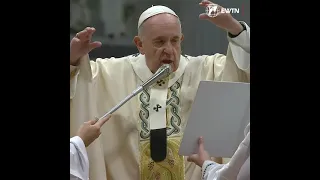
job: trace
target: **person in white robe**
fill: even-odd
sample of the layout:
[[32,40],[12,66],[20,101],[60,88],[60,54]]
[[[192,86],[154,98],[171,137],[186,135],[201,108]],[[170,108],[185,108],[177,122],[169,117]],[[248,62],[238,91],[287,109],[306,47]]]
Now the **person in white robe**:
[[[80,32],[70,42],[70,132],[72,137],[82,122],[93,117],[101,117],[107,112],[135,90],[141,84],[146,81],[164,64],[170,64],[173,70],[170,76],[159,81],[153,86],[146,89],[133,98],[115,112],[108,124],[101,128],[102,134],[87,150],[90,162],[90,180],[145,180],[149,179],[184,180],[198,180],[201,176],[201,168],[194,163],[188,162],[186,158],[178,154],[180,144],[183,133],[200,80],[221,81],[250,82],[250,29],[246,23],[237,21],[228,12],[212,18],[202,13],[199,18],[204,19],[225,30],[229,41],[229,45],[226,55],[221,54],[205,55],[194,57],[181,54],[181,44],[183,37],[179,18],[170,8],[163,6],[153,6],[142,13],[138,23],[138,35],[133,39],[140,53],[119,58],[99,58],[94,61],[89,59],[88,53],[93,49],[101,46],[101,42],[91,42],[91,38],[96,29],[89,27]],[[167,128],[167,156],[162,162],[155,162],[150,156],[150,133],[156,128]],[[204,1],[199,4],[204,7],[212,2]]]
[[230,160],[227,164],[217,164],[216,162],[212,161],[204,146],[204,140],[201,136],[199,139],[198,154],[195,154],[188,157],[188,162],[193,162],[202,168],[202,179],[205,180],[250,180],[250,122],[245,129],[244,132],[245,137],[238,147],[238,148]]
[[93,141],[99,137],[101,133],[100,130],[101,126],[110,119],[110,115],[98,121],[98,119],[89,121],[84,123],[79,129],[77,134],[78,135],[71,138],[70,139],[70,180],[88,180],[89,178],[89,162],[87,154],[86,147],[90,145]]

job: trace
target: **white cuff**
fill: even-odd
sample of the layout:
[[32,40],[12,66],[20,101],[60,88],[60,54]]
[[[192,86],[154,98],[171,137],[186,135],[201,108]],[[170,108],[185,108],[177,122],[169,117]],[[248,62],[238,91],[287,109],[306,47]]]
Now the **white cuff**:
[[84,143],[82,139],[78,136],[73,136],[75,137],[70,138],[70,142],[73,142],[74,143],[82,150],[86,148]]
[[241,22],[242,24],[246,26],[246,30],[242,31],[237,37],[232,38],[228,36],[228,38],[229,42],[241,47],[242,49],[248,53],[250,53],[250,28],[245,22]]
[[203,163],[202,168],[202,179],[203,179],[208,171],[208,170],[212,168],[211,166],[216,167],[214,166],[218,166],[218,164],[216,162],[208,160],[207,160]]
[[87,153],[84,142],[83,141],[79,136],[75,136],[75,137],[70,138],[70,174],[84,180],[88,178],[89,174],[89,162]]
[[233,57],[233,58],[239,69],[240,69],[248,73],[250,73],[250,28],[246,23],[242,22],[241,23],[246,26],[247,30],[241,32],[237,37],[233,38],[228,37],[229,43],[230,41],[229,46],[231,50]]
[[92,72],[91,68],[89,55],[88,54],[80,58],[80,63],[79,68],[81,72],[80,75],[81,73],[80,77],[81,76],[86,80],[90,82],[92,81]]

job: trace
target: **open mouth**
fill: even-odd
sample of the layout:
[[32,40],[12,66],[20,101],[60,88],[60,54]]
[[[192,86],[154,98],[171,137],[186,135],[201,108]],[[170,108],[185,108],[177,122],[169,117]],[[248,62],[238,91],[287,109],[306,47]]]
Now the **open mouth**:
[[170,60],[165,60],[161,61],[163,64],[170,64],[174,61]]

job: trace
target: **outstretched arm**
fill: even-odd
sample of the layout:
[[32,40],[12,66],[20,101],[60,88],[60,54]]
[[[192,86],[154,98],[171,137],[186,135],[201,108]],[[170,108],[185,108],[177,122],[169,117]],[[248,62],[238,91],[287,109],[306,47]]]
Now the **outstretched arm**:
[[90,61],[89,58],[88,53],[92,50],[96,48],[101,46],[101,42],[91,42],[91,40],[92,36],[95,31],[95,29],[90,27],[87,27],[87,28],[80,32],[71,40],[70,45],[70,99],[72,99],[75,93],[76,85],[78,80],[79,72],[83,78],[89,82],[91,81],[93,75],[92,74],[91,66],[90,64],[94,65],[95,61]]
[[[213,70],[213,79],[219,81],[250,82],[250,27],[246,23],[238,21],[231,16],[231,14],[224,11],[223,13],[217,13],[217,16],[211,17],[204,13],[199,16],[200,19],[204,19],[214,24],[218,27],[224,30],[228,33],[228,39],[229,43],[227,53],[225,56],[221,54],[217,54],[210,56],[205,56],[206,62],[210,62],[214,65]],[[214,5],[220,7],[217,9],[225,9],[219,5],[213,3],[205,0],[200,3],[200,6],[207,7]]]

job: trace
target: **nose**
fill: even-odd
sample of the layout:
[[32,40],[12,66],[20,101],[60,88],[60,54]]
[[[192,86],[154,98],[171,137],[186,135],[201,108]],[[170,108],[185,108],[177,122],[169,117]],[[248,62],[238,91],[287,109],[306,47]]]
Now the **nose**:
[[173,47],[169,41],[168,44],[167,42],[164,48],[164,51],[165,53],[170,55],[173,54]]

